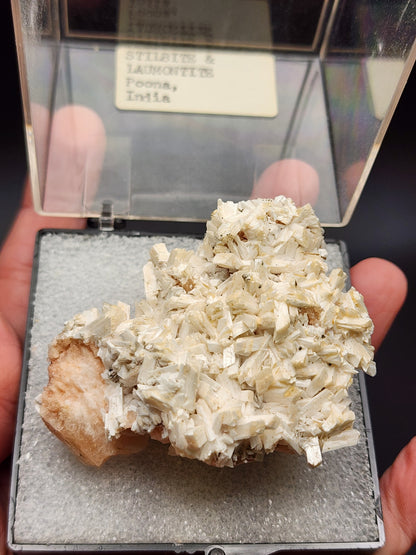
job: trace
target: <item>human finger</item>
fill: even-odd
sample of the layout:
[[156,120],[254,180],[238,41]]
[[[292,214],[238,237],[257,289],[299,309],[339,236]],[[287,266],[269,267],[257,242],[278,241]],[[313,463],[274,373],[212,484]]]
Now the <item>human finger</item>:
[[45,183],[46,177],[46,172],[48,156],[48,147],[51,124],[51,111],[42,105],[34,102],[30,103],[30,121],[33,131],[33,136],[35,140],[36,160],[38,179],[40,183]]
[[[57,111],[51,124],[47,167],[43,167],[45,184],[45,204],[43,208],[46,212],[82,213],[83,209],[82,203],[92,199],[98,186],[105,150],[105,131],[101,119],[91,109],[81,106],[67,106]],[[34,212],[28,183],[23,198],[22,207],[3,246],[0,256],[0,311],[7,315],[10,322],[22,341],[24,336],[29,295],[34,244],[37,231],[43,228],[56,228],[79,229],[85,227],[85,220],[78,218],[67,218],[43,216]],[[33,123],[37,130],[37,135],[41,143],[38,151],[43,161],[42,150],[45,146],[47,131],[44,127],[50,124],[46,112],[39,107],[32,110]]]
[[39,215],[34,212],[30,199],[29,184],[26,184],[27,191],[24,196],[24,204],[18,214],[0,253],[0,312],[7,314],[8,320],[22,342],[24,336],[29,295],[35,238],[38,230],[44,228],[57,228],[80,229],[84,227],[86,222],[82,219],[54,218]]
[[20,375],[21,361],[21,348],[19,340],[15,332],[8,323],[4,316],[0,313],[0,463],[9,455],[11,451],[14,432],[15,419]]
[[407,292],[407,280],[403,272],[395,265],[389,261],[377,258],[370,258],[362,261],[351,268],[351,281],[354,286],[363,296],[366,305],[374,324],[374,331],[372,337],[372,343],[376,350],[381,344],[384,338],[391,326],[405,299]]
[[346,168],[346,169],[341,176],[341,186],[349,202],[351,200],[355,192],[359,182],[363,175],[366,165],[366,160],[358,160]]
[[273,198],[279,195],[283,195],[290,198],[299,206],[309,203],[313,206],[316,202],[319,194],[319,176],[316,170],[310,165],[302,160],[292,159],[284,159],[273,163],[264,170],[255,184],[252,191],[251,198]]
[[106,132],[102,121],[96,112],[84,106],[78,105],[68,105],[58,110],[54,115],[51,126],[44,198],[44,210],[48,213],[81,214],[87,209],[94,198],[98,188],[106,147]]
[[377,551],[377,555],[404,555],[416,541],[416,435],[399,454],[393,464],[383,475],[380,481],[381,498],[386,536],[386,542],[384,547]]

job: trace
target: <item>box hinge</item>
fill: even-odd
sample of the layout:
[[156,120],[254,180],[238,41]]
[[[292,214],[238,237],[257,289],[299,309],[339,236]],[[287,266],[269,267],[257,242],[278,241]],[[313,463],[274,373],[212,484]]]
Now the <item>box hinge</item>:
[[88,221],[88,226],[93,228],[97,228],[101,231],[111,232],[112,231],[124,228],[125,226],[125,221],[120,218],[115,218],[113,210],[113,205],[112,201],[107,200],[102,202],[101,215],[97,218],[90,218]]
[[98,226],[101,231],[114,231],[115,227],[115,220],[113,212],[113,205],[111,201],[103,201],[102,206],[101,214],[98,220]]

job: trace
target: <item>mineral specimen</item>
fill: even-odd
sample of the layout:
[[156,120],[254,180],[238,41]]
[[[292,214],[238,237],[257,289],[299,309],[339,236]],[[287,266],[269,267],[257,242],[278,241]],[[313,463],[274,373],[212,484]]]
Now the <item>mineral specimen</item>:
[[[102,404],[99,408],[107,442],[119,441],[124,434],[133,432],[168,442],[172,453],[222,467],[259,459],[265,454],[281,449],[305,455],[309,464],[315,466],[322,462],[322,452],[356,444],[359,434],[353,427],[354,414],[350,409],[348,389],[359,368],[374,376],[373,349],[370,342],[373,326],[360,294],[353,288],[345,290],[346,274],[339,268],[327,274],[326,251],[321,224],[309,204],[298,209],[291,200],[281,196],[271,200],[252,200],[236,203],[220,201],[207,226],[206,234],[196,252],[178,249],[169,252],[164,244],[156,244],[150,251],[150,259],[143,269],[146,298],[137,304],[134,317],[130,317],[130,308],[122,303],[85,311],[69,321],[50,349],[55,366],[67,342],[87,346],[101,364]],[[52,376],[40,402],[40,413],[52,431],[55,426],[49,410],[51,387],[59,401],[59,376]],[[80,396],[89,396],[88,386],[78,383],[74,389]],[[83,447],[71,445],[78,453]]]

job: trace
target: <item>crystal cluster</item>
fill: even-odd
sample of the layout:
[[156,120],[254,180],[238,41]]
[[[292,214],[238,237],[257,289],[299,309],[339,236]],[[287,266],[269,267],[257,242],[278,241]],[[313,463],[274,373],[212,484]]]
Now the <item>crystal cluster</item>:
[[350,408],[348,389],[359,367],[372,376],[376,373],[370,341],[373,326],[360,294],[353,288],[345,291],[346,276],[340,268],[327,273],[326,254],[322,228],[310,205],[298,208],[286,197],[278,197],[273,200],[252,200],[236,203],[220,201],[207,226],[206,235],[196,252],[180,249],[169,252],[164,244],[153,245],[149,259],[143,270],[146,298],[137,305],[134,317],[130,317],[130,308],[122,303],[84,312],[67,323],[60,339],[75,339],[94,346],[103,363],[106,398],[104,424],[110,440],[128,429],[170,443],[172,453],[218,466],[234,466],[241,462],[260,459],[264,454],[280,449],[305,454],[309,465],[321,464],[322,452],[356,444],[359,433],[353,428],[354,414]]

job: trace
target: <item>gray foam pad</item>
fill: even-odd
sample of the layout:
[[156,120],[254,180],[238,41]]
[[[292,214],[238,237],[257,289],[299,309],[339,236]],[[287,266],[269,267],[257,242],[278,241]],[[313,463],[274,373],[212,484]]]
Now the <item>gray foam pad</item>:
[[[309,468],[303,457],[278,453],[266,456],[264,462],[239,466],[235,469],[210,467],[202,463],[169,456],[165,446],[155,443],[138,455],[114,458],[98,469],[84,466],[43,424],[35,408],[35,400],[47,382],[47,346],[61,330],[65,321],[86,308],[120,300],[132,305],[143,296],[142,266],[147,262],[149,249],[154,243],[164,241],[168,247],[196,248],[197,239],[189,237],[136,236],[132,235],[57,233],[50,232],[42,236],[40,243],[38,274],[34,293],[27,380],[20,447],[11,520],[12,539],[16,546],[65,544],[65,549],[85,544],[122,545],[175,543],[196,544],[282,544],[348,542],[378,542],[380,534],[375,507],[375,485],[371,470],[359,382],[355,382],[351,392],[357,427],[362,434],[358,446],[324,454],[324,463],[316,469]],[[336,244],[328,244],[330,267],[343,265],[342,249]]]

